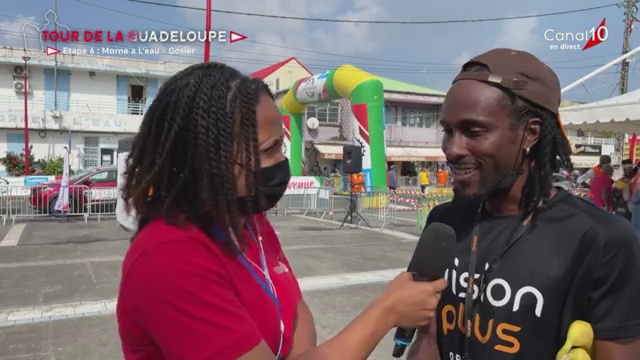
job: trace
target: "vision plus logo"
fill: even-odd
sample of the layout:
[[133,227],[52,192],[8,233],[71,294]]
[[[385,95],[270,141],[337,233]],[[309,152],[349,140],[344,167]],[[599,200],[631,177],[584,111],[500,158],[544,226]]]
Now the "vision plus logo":
[[549,42],[549,50],[586,50],[604,42],[608,39],[608,30],[605,23],[607,18],[604,18],[599,25],[579,32],[564,32],[551,28],[545,30],[544,35],[545,40]]

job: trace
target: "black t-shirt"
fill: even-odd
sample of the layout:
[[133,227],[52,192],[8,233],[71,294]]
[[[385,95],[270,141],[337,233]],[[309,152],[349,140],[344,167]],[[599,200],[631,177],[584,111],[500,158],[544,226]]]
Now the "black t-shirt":
[[[480,222],[474,287],[475,309],[469,352],[472,360],[552,360],[565,341],[569,325],[576,320],[585,320],[593,326],[597,340],[627,339],[640,336],[640,241],[628,221],[600,209],[588,202],[573,196],[565,191],[558,191],[555,197],[537,211],[536,215],[523,236],[498,261],[494,261],[512,239],[520,221],[519,216],[500,216],[484,213]],[[464,358],[464,309],[472,229],[477,207],[459,202],[450,202],[435,207],[428,216],[427,224],[438,222],[450,225],[455,229],[458,241],[457,254],[453,267],[447,271],[448,288],[443,294],[437,313],[438,341],[442,360],[459,360]]]

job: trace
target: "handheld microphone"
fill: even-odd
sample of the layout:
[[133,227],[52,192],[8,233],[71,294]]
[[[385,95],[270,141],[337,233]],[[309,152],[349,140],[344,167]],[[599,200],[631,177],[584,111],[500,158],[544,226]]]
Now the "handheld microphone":
[[[454,230],[450,226],[440,223],[432,223],[424,230],[419,239],[408,267],[407,271],[414,273],[414,281],[434,281],[443,277],[446,271],[453,263],[456,251],[456,235]],[[394,340],[395,343],[392,355],[395,358],[400,358],[412,341],[416,330],[415,328],[408,329],[398,327],[395,333]]]

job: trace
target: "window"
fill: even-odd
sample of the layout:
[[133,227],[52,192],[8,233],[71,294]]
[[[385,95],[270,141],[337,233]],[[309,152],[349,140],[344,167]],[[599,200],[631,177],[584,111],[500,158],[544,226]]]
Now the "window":
[[275,81],[275,90],[278,91],[280,90],[280,80],[278,77]]
[[106,171],[98,172],[90,177],[92,183],[116,182],[116,171],[114,170],[110,170]]
[[130,76],[128,79],[128,114],[135,115],[142,115],[146,108],[147,96],[147,92],[148,82],[146,78],[141,78]]
[[420,128],[435,128],[437,124],[439,113],[433,108],[419,108],[404,107],[400,108],[401,116],[401,123],[403,127]]
[[99,137],[85,136],[84,141],[84,147],[83,168],[89,168],[98,166],[99,162],[99,141],[100,143]]
[[340,124],[339,111],[339,102],[331,102],[327,103],[313,105],[309,105],[305,113],[305,121],[309,118],[314,117],[318,119],[319,123],[328,124]]
[[393,125],[397,124],[397,113],[396,106],[394,105],[389,105],[385,104],[385,124],[388,125]]
[[16,155],[20,155],[24,150],[24,141],[25,139],[23,134],[12,134],[8,133],[10,134],[6,134],[7,149],[7,153],[13,153]]

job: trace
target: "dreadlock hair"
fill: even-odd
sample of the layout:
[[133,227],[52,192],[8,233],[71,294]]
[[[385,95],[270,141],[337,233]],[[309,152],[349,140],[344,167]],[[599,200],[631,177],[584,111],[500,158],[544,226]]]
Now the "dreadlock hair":
[[[541,132],[538,142],[531,147],[528,155],[531,165],[528,177],[522,190],[521,199],[522,219],[526,218],[534,212],[541,204],[546,202],[550,199],[553,186],[553,174],[559,171],[561,167],[571,167],[570,151],[571,147],[558,122],[558,116],[549,110],[520,97],[514,93],[499,86],[487,83],[496,87],[505,94],[505,105],[512,109],[512,116],[511,129],[514,130],[531,119],[536,118],[541,119]],[[488,67],[479,63],[468,63],[462,68],[462,72],[490,72]]]
[[213,62],[193,65],[177,73],[164,83],[144,117],[139,131],[134,140],[129,158],[123,190],[123,197],[130,210],[134,209],[138,217],[138,232],[157,217],[162,216],[167,223],[178,226],[192,225],[203,231],[214,242],[213,227],[218,225],[225,238],[224,244],[231,251],[236,251],[246,244],[246,240],[241,236],[242,218],[237,200],[238,195],[236,170],[239,165],[244,172],[244,179],[247,189],[259,191],[256,187],[256,170],[259,166],[256,107],[261,95],[274,96],[261,80],[248,78],[235,69],[223,64]]

